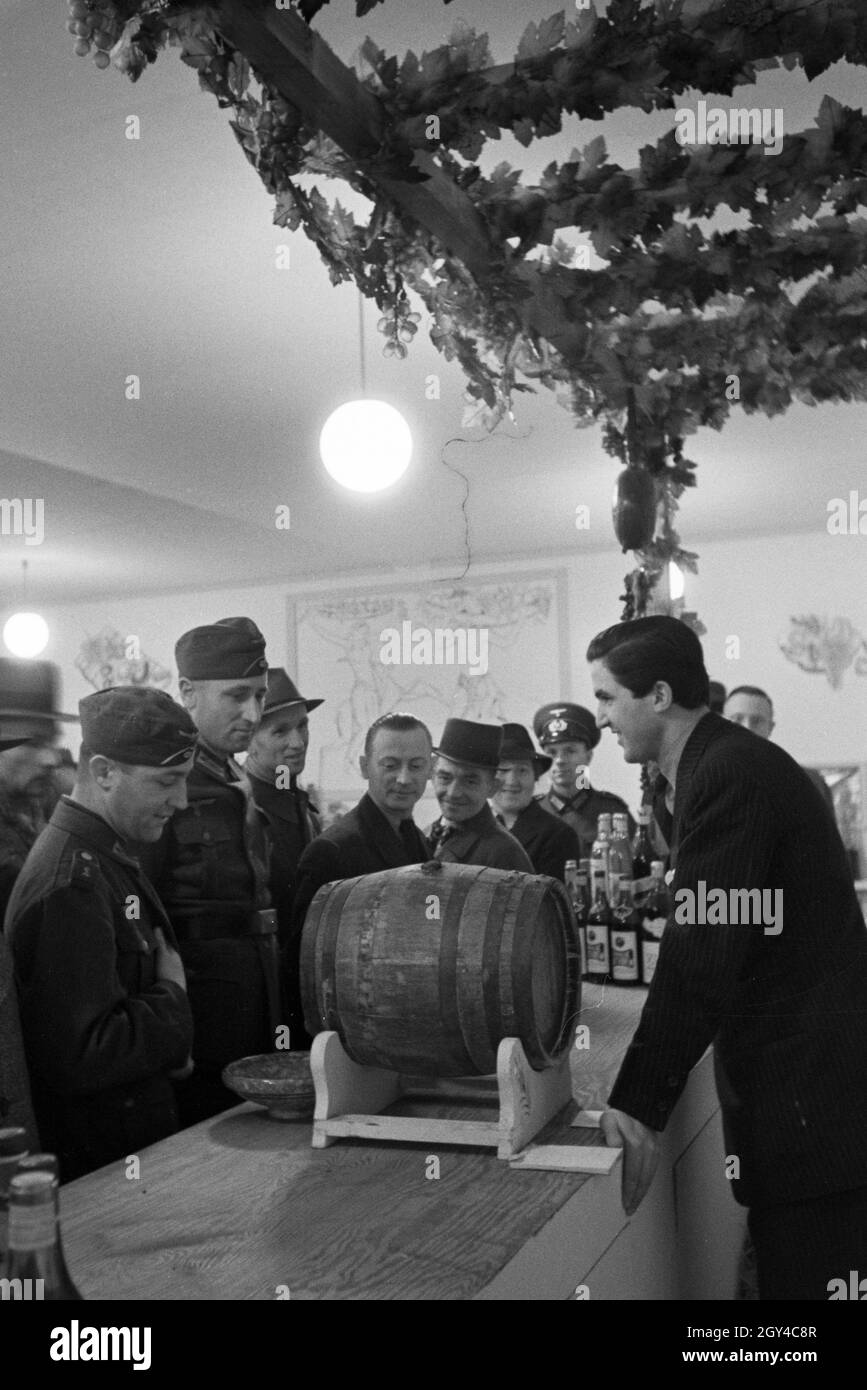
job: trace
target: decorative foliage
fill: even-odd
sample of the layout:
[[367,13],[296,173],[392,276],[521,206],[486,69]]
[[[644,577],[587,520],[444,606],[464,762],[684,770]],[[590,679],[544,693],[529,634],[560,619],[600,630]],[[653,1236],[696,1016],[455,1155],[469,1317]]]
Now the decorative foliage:
[[[601,137],[546,167],[538,185],[529,188],[506,162],[485,176],[477,163],[488,141],[509,129],[522,144],[560,131],[564,113],[595,120],[622,106],[670,110],[685,92],[732,93],[767,69],[800,67],[810,79],[841,59],[867,64],[867,6],[860,0],[731,0],[693,15],[680,0],[612,0],[604,17],[591,8],[529,24],[512,63],[493,67],[487,38],[464,25],[439,49],[399,60],[366,42],[362,84],[384,113],[377,147],[353,159],[318,130],[289,96],[260,81],[220,32],[220,8],[161,0],[98,0],[124,27],[112,51],[116,64],[135,81],[166,44],[174,44],[221,106],[233,109],[232,130],[276,202],[275,221],[314,240],[334,284],[351,279],[379,306],[387,351],[403,357],[420,320],[409,295],[423,301],[435,347],[465,372],[469,405],[464,422],[493,428],[511,410],[514,393],[545,386],[571,411],[578,427],[603,422],[605,447],[615,458],[648,469],[659,489],[660,530],[627,580],[625,615],[642,613],[669,558],[694,571],[695,556],[681,550],[671,521],[683,488],[694,484],[694,464],[682,456],[682,439],[702,425],[720,430],[733,403],[773,417],[793,403],[867,399],[867,218],[867,116],[825,97],[811,129],[785,133],[775,154],[759,143],[682,145],[675,130],[642,148],[633,170],[609,162]],[[425,182],[418,162],[432,157],[491,246],[486,265],[476,272],[400,206],[393,184]],[[307,174],[342,180],[374,204],[366,226],[298,180]],[[744,215],[747,224],[736,230],[712,230],[714,216],[724,207]],[[296,13],[309,22],[328,0],[297,0]],[[246,9],[274,11],[271,0],[247,0]],[[373,9],[378,0],[356,0],[358,16]],[[589,246],[603,264],[589,269]]]
[[845,671],[854,665],[855,675],[867,675],[867,642],[848,619],[841,617],[830,619],[813,615],[791,618],[789,633],[780,642],[780,649],[786,657],[808,673],[825,673],[832,689],[840,689]]

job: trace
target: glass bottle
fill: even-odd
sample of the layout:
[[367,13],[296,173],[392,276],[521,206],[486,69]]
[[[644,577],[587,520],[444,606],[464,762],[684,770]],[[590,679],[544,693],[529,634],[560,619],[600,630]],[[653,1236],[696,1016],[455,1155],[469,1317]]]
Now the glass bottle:
[[641,909],[641,982],[647,986],[651,983],[656,967],[661,940],[668,917],[670,907],[668,890],[664,881],[664,861],[654,860],[651,865],[652,884],[651,889]]
[[639,985],[640,978],[639,940],[642,920],[633,903],[630,878],[623,874],[619,879],[615,898],[611,907],[610,948],[611,954],[611,977],[614,982],[621,985]]
[[597,885],[601,877],[607,899],[609,895],[609,859],[610,843],[612,832],[612,817],[610,813],[600,813],[597,820],[597,834],[592,846],[590,859],[591,877],[590,883],[591,897],[595,902]]
[[617,895],[619,879],[625,877],[632,880],[632,855],[629,841],[628,818],[624,813],[615,813],[612,818],[613,829],[609,847],[609,900],[613,907]]
[[79,1301],[83,1298],[69,1275],[64,1256],[59,1228],[58,1183],[50,1171],[37,1170],[17,1174],[11,1182],[9,1214],[9,1247],[5,1271],[7,1280],[20,1280],[22,1292],[17,1296],[48,1301]]
[[586,943],[586,926],[590,908],[590,902],[588,876],[588,861],[583,860],[579,862],[572,859],[566,861],[564,876],[567,889],[575,918],[580,951],[581,977],[586,978],[587,966]]
[[641,806],[637,813],[637,828],[631,845],[633,864],[632,870],[633,890],[633,902],[640,909],[651,887],[651,864],[655,856],[650,836],[650,824],[652,813],[650,806],[645,804]]
[[7,1127],[0,1129],[0,1263],[1,1265],[8,1245],[8,1208],[9,1190],[12,1179],[18,1170],[19,1162],[29,1151],[24,1127]]
[[587,957],[587,979],[593,983],[603,983],[610,976],[610,950],[609,933],[611,917],[605,882],[601,875],[596,878],[594,899],[588,917],[586,929]]

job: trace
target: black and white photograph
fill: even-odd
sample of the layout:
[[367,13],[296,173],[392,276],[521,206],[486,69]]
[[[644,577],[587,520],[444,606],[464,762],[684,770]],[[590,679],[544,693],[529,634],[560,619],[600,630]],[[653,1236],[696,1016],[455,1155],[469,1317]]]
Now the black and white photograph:
[[[21,1364],[73,1375],[100,1361],[161,1376],[178,1367],[172,1340],[194,1328],[203,1370],[226,1370],[209,1303],[571,1301],[591,1305],[590,1366],[644,1369],[650,1334],[659,1370],[703,1362],[834,1365],[856,1338],[852,1314],[815,1305],[867,1301],[867,12],[861,0],[470,0],[0,0],[0,1304]],[[260,1334],[244,1313],[237,1342],[273,1354],[298,1327],[275,1315]],[[650,1305],[625,1339],[622,1303]]]

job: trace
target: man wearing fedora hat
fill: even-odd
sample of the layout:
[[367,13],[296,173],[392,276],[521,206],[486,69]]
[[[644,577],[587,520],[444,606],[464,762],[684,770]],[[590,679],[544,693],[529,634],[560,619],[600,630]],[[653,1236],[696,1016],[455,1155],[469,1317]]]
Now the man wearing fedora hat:
[[303,772],[309,740],[308,713],[323,703],[321,698],[308,699],[302,696],[283,668],[269,668],[267,692],[261,720],[252,736],[244,769],[256,804],[267,817],[271,833],[271,862],[270,885],[273,904],[277,912],[280,942],[283,946],[289,929],[298,862],[305,848],[321,831],[318,809],[312,805],[307,794],[298,784],[298,777]]
[[433,787],[442,813],[428,833],[436,857],[445,861],[534,873],[533,864],[518,840],[498,824],[488,803],[496,791],[503,736],[503,728],[455,718],[447,720],[438,748],[434,749]]
[[83,738],[78,773],[72,796],[62,798],[28,856],[14,888],[7,911],[6,928],[15,965],[23,1036],[42,1144],[58,1155],[62,1182],[138,1151],[175,1131],[178,1119],[173,1079],[189,1072],[193,1029],[182,964],[167,915],[134,852],[138,846],[157,840],[172,813],[186,805],[186,779],[193,765],[196,730],[186,712],[164,692],[142,687],[117,687],[89,695],[79,703]]
[[305,848],[322,830],[319,814],[306,793],[298,784],[298,778],[304,769],[309,738],[308,713],[324,702],[321,698],[308,699],[302,696],[283,668],[269,668],[267,693],[261,721],[252,736],[244,769],[255,803],[268,820],[271,844],[270,874],[269,883],[273,905],[277,914],[279,943],[283,954],[283,981],[288,993],[287,1004],[291,1046],[307,1043],[306,1034],[302,1036],[297,1023],[300,1000],[297,989],[297,965],[286,959],[291,935],[292,915],[299,861]]
[[625,802],[614,794],[590,787],[586,771],[602,735],[590,710],[577,704],[561,701],[547,704],[536,712],[533,722],[534,733],[544,753],[552,758],[550,791],[540,800],[542,808],[563,820],[577,832],[582,857],[590,857],[597,830],[598,816],[603,813],[628,815],[630,837],[635,833],[635,823]]
[[534,797],[535,783],[551,767],[552,758],[536,753],[529,733],[521,724],[504,724],[498,775],[498,788],[493,799],[497,819],[522,845],[532,862],[536,873],[549,875],[565,883],[565,865],[567,860],[580,858],[580,845],[574,829],[563,820],[545,810]]
[[194,1073],[178,1092],[182,1127],[194,1124],[236,1104],[236,1098],[221,1082],[222,1069],[236,1058],[273,1051],[285,1016],[281,995],[276,913],[270,905],[268,828],[234,755],[247,749],[266,700],[267,672],[264,637],[252,619],[237,616],[191,629],[179,638],[175,649],[181,697],[198,731],[194,766],[188,782],[188,806],[174,817],[144,863],[170,915],[185,966],[194,1025]]
[[76,718],[57,711],[59,682],[58,668],[52,662],[0,658],[0,924],[3,918],[14,883],[32,846],[45,823],[43,802],[50,787],[57,756],[52,746],[58,732],[58,721]]

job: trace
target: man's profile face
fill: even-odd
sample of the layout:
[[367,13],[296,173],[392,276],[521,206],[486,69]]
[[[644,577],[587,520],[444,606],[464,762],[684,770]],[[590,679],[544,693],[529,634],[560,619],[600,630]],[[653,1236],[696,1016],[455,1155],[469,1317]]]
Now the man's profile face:
[[271,774],[275,773],[277,767],[287,767],[291,775],[297,776],[303,771],[309,739],[309,724],[307,706],[303,702],[265,716],[252,735],[248,751],[259,767]]
[[368,792],[375,804],[392,817],[409,818],[415,805],[424,793],[430,774],[432,757],[430,741],[424,730],[419,728],[403,731],[381,727],[374,735],[369,756],[361,755],[359,761],[362,774],[368,782]]
[[608,668],[603,659],[591,662],[591,679],[598,704],[596,722],[600,729],[609,728],[615,735],[626,763],[640,763],[657,760],[661,745],[663,726],[661,718],[654,710],[655,695],[653,688],[646,696],[637,697],[627,687],[620,684]]
[[[193,756],[180,765],[169,767],[130,766],[111,762],[104,786],[106,818],[123,839],[142,843],[152,843],[159,839],[167,822],[175,811],[184,809],[187,805],[186,782],[193,765]],[[106,760],[99,759],[97,767]]]
[[592,753],[587,744],[579,740],[559,742],[543,745],[543,752],[553,760],[550,770],[550,778],[553,789],[563,797],[570,798],[576,794],[578,772],[589,765]]
[[0,785],[13,795],[35,798],[45,795],[51,786],[52,773],[58,762],[58,756],[50,741],[35,738],[0,753]]
[[723,711],[724,717],[737,724],[764,738],[769,738],[774,726],[772,707],[766,698],[742,692],[737,692],[726,700]]
[[436,758],[433,777],[433,787],[439,803],[441,812],[445,819],[456,824],[469,820],[480,812],[497,789],[497,774],[495,770],[478,767],[451,760],[441,755]]
[[253,732],[260,720],[267,689],[267,679],[264,673],[259,676],[233,680],[181,680],[179,684],[183,701],[204,741],[218,752],[228,756],[247,749]]

